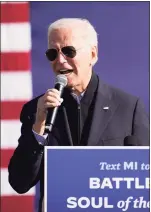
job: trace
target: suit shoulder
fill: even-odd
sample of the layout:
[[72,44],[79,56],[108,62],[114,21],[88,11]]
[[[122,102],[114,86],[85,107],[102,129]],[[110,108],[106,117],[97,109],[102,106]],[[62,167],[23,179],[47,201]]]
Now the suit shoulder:
[[136,101],[140,98],[127,92],[121,89],[111,86],[110,85],[111,89],[111,91],[112,89],[114,93],[121,98],[125,98],[131,100]]
[[115,87],[111,85],[105,84],[106,88],[112,97],[113,98],[119,99],[120,101],[128,103],[128,102],[135,103],[138,101],[139,97],[138,97],[127,92],[119,88]]

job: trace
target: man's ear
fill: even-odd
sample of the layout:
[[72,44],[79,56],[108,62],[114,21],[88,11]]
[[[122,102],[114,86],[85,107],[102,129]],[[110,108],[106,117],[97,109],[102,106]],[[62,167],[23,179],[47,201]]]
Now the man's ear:
[[97,62],[98,58],[98,50],[97,46],[93,46],[91,50],[92,59],[91,62],[92,66]]

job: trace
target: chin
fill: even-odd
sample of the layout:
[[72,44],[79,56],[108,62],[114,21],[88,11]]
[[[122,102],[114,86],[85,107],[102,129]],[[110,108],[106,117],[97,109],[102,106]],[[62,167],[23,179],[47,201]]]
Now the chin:
[[67,77],[68,82],[68,86],[70,86],[74,84],[74,82],[73,78]]
[[78,86],[80,84],[78,83],[76,78],[69,78],[71,77],[67,78],[68,80],[67,86],[71,88],[74,88]]
[[67,87],[72,88],[75,86],[73,83],[69,83],[68,81]]

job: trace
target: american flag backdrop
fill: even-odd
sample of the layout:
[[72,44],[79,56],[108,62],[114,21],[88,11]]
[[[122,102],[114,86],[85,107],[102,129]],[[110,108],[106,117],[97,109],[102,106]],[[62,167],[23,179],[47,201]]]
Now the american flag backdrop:
[[34,200],[35,188],[33,188],[27,193],[23,195],[17,194],[10,186],[8,182],[8,171],[7,169],[10,157],[12,156],[14,149],[17,145],[17,141],[20,134],[20,126],[19,115],[23,104],[32,98],[32,87],[30,55],[31,53],[31,30],[29,12],[29,3],[25,2],[20,2],[16,3],[10,2],[2,2],[1,5],[1,212],[18,212],[16,211],[25,212],[33,212],[34,204]]

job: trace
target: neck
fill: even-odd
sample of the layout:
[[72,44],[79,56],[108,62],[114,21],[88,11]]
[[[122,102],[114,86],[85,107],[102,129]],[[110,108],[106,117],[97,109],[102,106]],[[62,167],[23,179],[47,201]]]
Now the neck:
[[92,72],[88,75],[87,80],[84,81],[84,83],[82,83],[76,86],[71,88],[73,92],[74,93],[79,96],[79,95],[85,91],[90,81],[92,74]]

